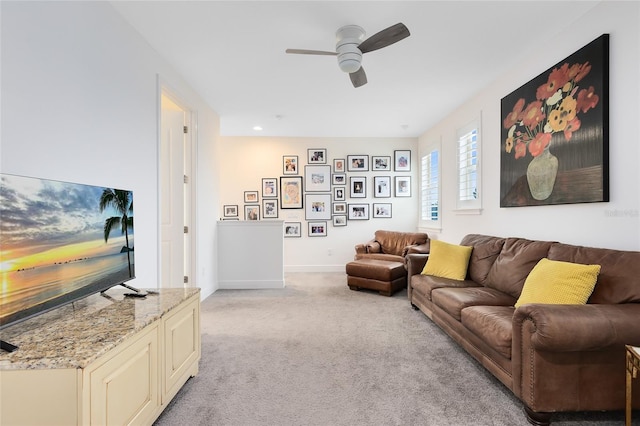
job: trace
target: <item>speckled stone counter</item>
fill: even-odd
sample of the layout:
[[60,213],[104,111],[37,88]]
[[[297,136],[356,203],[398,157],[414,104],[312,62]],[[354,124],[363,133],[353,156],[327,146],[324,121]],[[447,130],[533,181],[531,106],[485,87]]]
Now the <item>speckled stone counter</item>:
[[187,299],[200,292],[200,288],[176,289],[159,289],[157,294],[150,294],[145,298],[131,298],[123,296],[130,290],[113,288],[102,294],[95,294],[9,327],[0,331],[0,338],[19,347],[17,351],[10,353],[0,351],[0,370],[84,368],[90,363],[145,327],[152,323]]

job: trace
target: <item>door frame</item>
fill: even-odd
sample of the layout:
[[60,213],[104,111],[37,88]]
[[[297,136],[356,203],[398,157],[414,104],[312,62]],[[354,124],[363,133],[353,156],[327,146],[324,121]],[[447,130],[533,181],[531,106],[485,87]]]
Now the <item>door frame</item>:
[[[197,216],[197,177],[198,173],[197,166],[197,112],[184,99],[163,77],[157,74],[157,133],[156,150],[157,184],[158,197],[162,197],[161,186],[161,166],[160,151],[162,132],[162,94],[166,96],[179,106],[186,111],[186,118],[188,129],[186,140],[190,147],[191,155],[190,164],[191,174],[189,178],[189,198],[190,202],[189,209],[189,247],[183,247],[189,260],[187,274],[190,282],[183,287],[197,287],[197,266],[198,260],[196,254],[198,229]],[[161,275],[162,271],[161,264],[162,257],[160,240],[161,232],[161,204],[159,199],[157,205],[157,267],[158,285],[160,286],[162,280]]]

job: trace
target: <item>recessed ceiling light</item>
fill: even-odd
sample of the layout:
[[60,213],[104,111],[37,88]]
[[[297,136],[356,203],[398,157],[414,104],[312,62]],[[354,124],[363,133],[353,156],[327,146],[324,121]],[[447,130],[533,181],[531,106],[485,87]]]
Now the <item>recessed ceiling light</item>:
[[261,131],[264,129],[260,126],[254,126],[253,129],[255,131]]

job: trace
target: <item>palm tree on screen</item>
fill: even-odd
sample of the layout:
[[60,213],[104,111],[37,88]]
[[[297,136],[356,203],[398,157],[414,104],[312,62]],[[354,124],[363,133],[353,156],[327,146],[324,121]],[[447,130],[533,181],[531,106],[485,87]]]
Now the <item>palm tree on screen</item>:
[[132,276],[130,253],[131,249],[129,246],[129,235],[128,230],[133,228],[133,204],[131,191],[105,188],[102,193],[100,199],[100,211],[102,212],[109,207],[113,208],[119,215],[110,217],[105,220],[104,229],[104,237],[106,243],[113,229],[121,228],[121,233],[125,235],[126,248],[129,270],[129,275]]

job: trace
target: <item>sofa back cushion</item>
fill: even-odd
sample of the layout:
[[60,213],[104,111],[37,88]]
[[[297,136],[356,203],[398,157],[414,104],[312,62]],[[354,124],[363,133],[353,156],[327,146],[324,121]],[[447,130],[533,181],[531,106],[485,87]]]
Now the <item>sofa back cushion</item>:
[[505,242],[505,238],[475,234],[468,234],[462,240],[460,245],[473,247],[468,267],[468,278],[481,285],[485,284],[486,279],[491,267],[502,249]]
[[501,251],[490,270],[484,285],[490,287],[508,294],[515,298],[520,296],[525,280],[531,271],[541,259],[548,256],[549,249],[553,243],[546,241],[534,241],[521,238],[507,238]]
[[379,230],[375,232],[375,240],[380,244],[382,253],[391,254],[401,256],[405,255],[405,248],[410,245],[423,244],[427,242],[428,236],[426,233],[418,233],[400,232]]
[[553,243],[549,250],[548,259],[585,264],[597,264],[601,266],[595,288],[587,303],[603,304],[636,303],[640,302],[640,252],[634,251],[624,251],[600,248],[595,248],[557,243]]

